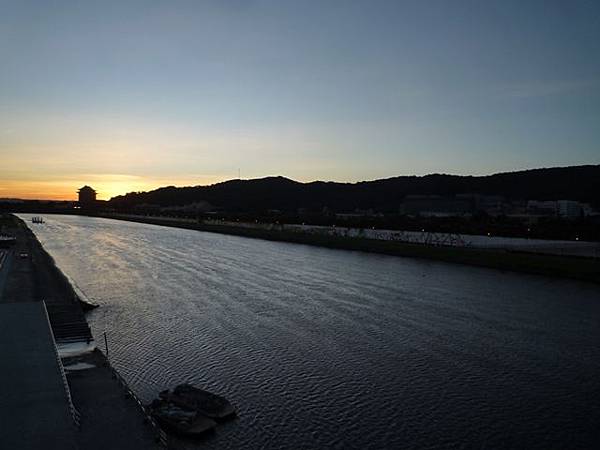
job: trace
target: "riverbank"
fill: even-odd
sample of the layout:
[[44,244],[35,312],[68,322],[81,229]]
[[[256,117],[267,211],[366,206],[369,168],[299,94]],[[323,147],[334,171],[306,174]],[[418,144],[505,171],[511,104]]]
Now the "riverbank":
[[10,302],[27,302],[44,301],[50,306],[55,305],[70,305],[74,311],[88,311],[96,306],[83,301],[76,293],[66,277],[56,265],[53,259],[44,249],[33,233],[22,220],[14,216],[8,216],[13,217],[12,222],[5,223],[5,229],[16,238],[16,242],[10,250],[11,260],[10,276],[7,276],[4,297]]
[[202,231],[275,241],[287,242],[331,248],[384,254],[396,256],[428,259],[460,264],[555,277],[569,278],[600,283],[600,259],[571,256],[539,254],[517,251],[417,244],[395,241],[386,241],[353,237],[331,236],[287,231],[283,230],[240,227],[229,225],[217,225],[173,218],[138,216],[98,215],[106,218]]
[[[44,301],[47,306],[54,341],[61,356],[72,401],[79,414],[79,425],[73,435],[75,448],[100,449],[162,448],[156,441],[157,431],[147,423],[144,415],[138,405],[113,375],[108,359],[98,350],[93,350],[93,340],[82,309],[88,305],[81,301],[67,279],[25,223],[12,215],[4,224],[5,231],[18,238],[16,244],[10,249],[4,290],[0,297],[0,303],[32,304]],[[62,349],[75,346],[89,350],[76,356],[62,356]],[[31,415],[36,416],[36,396],[32,395],[31,403],[27,408]],[[14,342],[15,351],[23,353],[28,349],[19,350],[20,342]],[[29,386],[32,390],[35,394],[35,386]],[[27,432],[35,433],[34,429]]]

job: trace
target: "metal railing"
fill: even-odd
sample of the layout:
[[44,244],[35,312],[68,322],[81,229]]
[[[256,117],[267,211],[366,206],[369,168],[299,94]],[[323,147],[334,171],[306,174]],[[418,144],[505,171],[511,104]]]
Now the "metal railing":
[[48,326],[49,331],[52,338],[52,342],[56,358],[63,383],[64,388],[67,398],[69,409],[75,426],[79,429],[81,425],[81,416],[79,412],[76,408],[73,402],[65,371],[59,354],[54,335],[51,325],[45,301],[42,301],[42,303]]
[[[111,364],[108,358],[106,358],[107,365],[113,376],[119,383],[125,391],[125,396],[133,399],[143,413],[145,421],[153,427],[156,433],[156,441],[165,448],[168,448],[168,437],[166,433],[156,422],[151,416],[146,408],[141,401],[129,386],[125,380]],[[52,341],[56,359],[58,364],[69,407],[73,422],[78,429],[81,427],[81,416],[73,402],[65,371],[58,350],[52,329],[45,301],[42,301],[42,303]]]
[[129,386],[127,382],[111,364],[107,356],[106,361],[109,369],[111,370],[113,378],[116,379],[125,391],[125,396],[134,400],[142,412],[147,423],[149,423],[154,429],[156,433],[156,441],[165,448],[168,448],[168,435],[157,423],[148,411],[148,409]]
[[1,271],[4,264],[8,257],[8,250],[0,249],[0,269]]

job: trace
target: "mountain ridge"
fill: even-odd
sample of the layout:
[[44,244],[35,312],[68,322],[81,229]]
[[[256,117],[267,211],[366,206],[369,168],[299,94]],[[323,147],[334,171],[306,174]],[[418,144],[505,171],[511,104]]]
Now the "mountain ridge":
[[478,176],[474,175],[456,175],[436,173],[423,176],[407,175],[366,181],[350,182],[320,181],[301,182],[281,176],[271,176],[248,180],[232,179],[210,185],[180,187],[168,186],[145,192],[130,193],[111,198],[108,203],[114,208],[129,208],[141,205],[178,206],[199,202],[206,202],[215,207],[227,210],[246,211],[277,209],[284,211],[294,211],[300,208],[316,210],[326,207],[338,211],[352,211],[358,209],[371,209],[379,211],[396,211],[406,195],[434,195],[451,196],[463,194],[498,195],[510,200],[554,200],[565,199],[600,205],[600,165],[574,166],[531,169]]

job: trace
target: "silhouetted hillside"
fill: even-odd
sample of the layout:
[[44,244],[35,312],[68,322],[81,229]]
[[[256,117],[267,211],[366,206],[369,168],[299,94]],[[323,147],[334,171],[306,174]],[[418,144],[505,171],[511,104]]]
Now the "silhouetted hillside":
[[230,211],[262,211],[272,209],[295,212],[300,208],[311,210],[321,210],[326,207],[336,211],[353,211],[357,209],[371,209],[384,212],[397,212],[404,197],[411,194],[436,195],[474,194],[499,195],[511,200],[547,200],[568,199],[600,205],[600,165],[558,168],[538,169],[497,174],[488,176],[461,176],[434,174],[420,177],[414,176],[404,176],[365,182],[353,183],[319,182],[301,183],[282,177],[272,177],[249,180],[233,180],[209,186],[183,187],[167,187],[148,192],[129,194],[112,198],[109,203],[114,208],[127,209],[142,205],[175,206],[207,201],[213,207]]

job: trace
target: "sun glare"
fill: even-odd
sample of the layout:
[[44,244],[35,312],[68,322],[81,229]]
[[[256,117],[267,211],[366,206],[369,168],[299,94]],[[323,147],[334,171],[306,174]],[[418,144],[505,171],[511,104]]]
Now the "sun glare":
[[123,181],[110,180],[112,181],[91,182],[89,183],[97,192],[97,198],[100,200],[108,200],[113,197],[126,194],[132,192],[143,191],[152,189],[156,187],[150,183],[141,180],[136,182],[123,180]]

